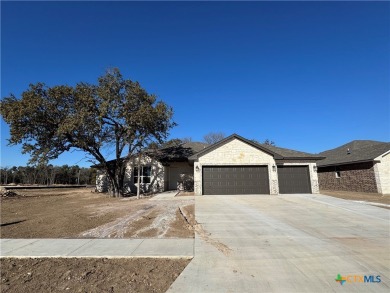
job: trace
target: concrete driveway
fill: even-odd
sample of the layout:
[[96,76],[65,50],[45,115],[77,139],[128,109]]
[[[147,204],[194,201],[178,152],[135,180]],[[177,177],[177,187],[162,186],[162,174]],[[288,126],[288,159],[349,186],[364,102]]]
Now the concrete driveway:
[[[199,224],[195,241],[195,257],[167,292],[328,292],[390,292],[390,253],[389,216],[390,210],[321,195],[282,195],[278,196],[248,195],[239,196],[208,196],[196,197],[196,219]],[[381,282],[364,282],[364,276],[374,276],[372,280],[379,276]],[[338,274],[348,279],[343,285],[336,281]]]

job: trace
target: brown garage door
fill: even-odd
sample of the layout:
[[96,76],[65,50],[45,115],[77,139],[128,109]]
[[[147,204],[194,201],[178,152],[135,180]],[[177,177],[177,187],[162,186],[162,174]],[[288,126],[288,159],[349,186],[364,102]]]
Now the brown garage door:
[[268,166],[203,166],[203,195],[212,195],[243,194],[269,194]]
[[304,193],[311,193],[311,188],[309,172],[308,166],[278,166],[278,170],[279,192],[281,194]]

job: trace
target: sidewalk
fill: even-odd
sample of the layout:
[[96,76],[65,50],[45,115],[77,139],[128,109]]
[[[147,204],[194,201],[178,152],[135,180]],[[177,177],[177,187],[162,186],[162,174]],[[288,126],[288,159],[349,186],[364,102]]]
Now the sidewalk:
[[63,257],[67,258],[76,257],[90,257],[123,258],[130,257],[165,258],[192,258],[194,255],[194,239],[0,239],[0,257],[16,257],[20,258],[27,257],[32,257],[36,258],[43,257]]
[[170,200],[174,199],[176,195],[177,195],[179,191],[175,190],[173,191],[168,191],[160,193],[157,194],[150,199],[151,200]]
[[172,190],[174,191],[168,191],[160,193],[156,195],[150,199],[151,201],[160,200],[182,200],[195,199],[195,196],[188,196],[190,195],[182,196],[175,196],[177,195],[181,192],[177,190]]

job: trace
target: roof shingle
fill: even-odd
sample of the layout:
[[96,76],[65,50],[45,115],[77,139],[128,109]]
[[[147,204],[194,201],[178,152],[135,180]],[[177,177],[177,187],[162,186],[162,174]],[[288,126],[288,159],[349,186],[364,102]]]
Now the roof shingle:
[[327,166],[345,164],[357,162],[371,161],[381,155],[390,150],[390,142],[383,142],[368,140],[355,140],[336,148],[322,152],[319,155],[326,157],[325,159],[317,162],[318,167]]
[[188,158],[191,160],[195,160],[200,155],[205,152],[210,151],[231,140],[236,139],[240,140],[252,146],[270,154],[277,160],[290,160],[288,159],[294,160],[298,159],[299,160],[316,160],[323,159],[323,157],[318,155],[302,152],[284,148],[277,147],[269,145],[261,144],[255,142],[251,140],[246,139],[236,134],[233,134],[218,142],[205,148],[199,152]]

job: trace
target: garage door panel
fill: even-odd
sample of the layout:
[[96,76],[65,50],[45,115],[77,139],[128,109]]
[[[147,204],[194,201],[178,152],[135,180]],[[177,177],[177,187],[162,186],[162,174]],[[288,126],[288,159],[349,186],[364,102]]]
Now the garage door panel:
[[212,166],[203,166],[203,194],[207,195],[212,194],[269,194],[268,166],[217,166],[219,167]]
[[311,189],[310,176],[308,166],[278,166],[279,193],[283,194],[302,193],[311,193]]

